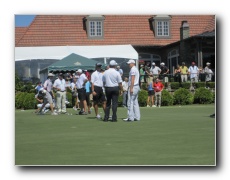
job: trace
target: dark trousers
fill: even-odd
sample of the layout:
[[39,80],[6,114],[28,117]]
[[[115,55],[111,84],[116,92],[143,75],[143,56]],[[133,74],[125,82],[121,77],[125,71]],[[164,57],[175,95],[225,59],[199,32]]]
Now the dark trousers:
[[112,113],[113,111],[112,117],[112,121],[117,120],[117,112],[118,100],[119,92],[119,88],[118,86],[116,87],[106,87],[105,90],[107,102],[106,103],[105,117],[103,118],[106,120],[108,120],[110,112],[111,104],[112,102]]

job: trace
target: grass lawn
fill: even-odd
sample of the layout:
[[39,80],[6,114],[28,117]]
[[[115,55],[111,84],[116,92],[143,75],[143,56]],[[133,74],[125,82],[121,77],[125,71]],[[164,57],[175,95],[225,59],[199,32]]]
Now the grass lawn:
[[141,107],[141,122],[123,122],[122,118],[126,118],[127,109],[123,108],[118,108],[118,122],[105,122],[95,119],[94,111],[91,115],[75,115],[76,111],[72,109],[68,109],[68,113],[75,113],[72,115],[65,115],[51,116],[50,114],[44,115],[39,115],[33,114],[34,110],[27,110],[23,111],[19,110],[15,110],[15,164],[18,165],[157,165],[216,165],[215,157],[216,153],[215,148],[215,118],[210,118],[209,115],[215,113],[215,104],[209,105],[174,106],[157,108],[151,108]]

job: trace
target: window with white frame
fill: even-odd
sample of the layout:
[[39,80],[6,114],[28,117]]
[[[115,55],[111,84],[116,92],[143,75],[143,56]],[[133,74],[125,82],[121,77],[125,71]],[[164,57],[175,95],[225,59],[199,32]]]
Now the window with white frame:
[[158,38],[170,38],[171,36],[170,30],[171,26],[171,17],[167,15],[159,15],[155,16],[151,19],[152,21],[153,30],[155,34],[155,37]]
[[93,39],[103,39],[104,35],[104,21],[105,17],[100,15],[90,15],[85,18],[86,22],[86,27],[88,38]]

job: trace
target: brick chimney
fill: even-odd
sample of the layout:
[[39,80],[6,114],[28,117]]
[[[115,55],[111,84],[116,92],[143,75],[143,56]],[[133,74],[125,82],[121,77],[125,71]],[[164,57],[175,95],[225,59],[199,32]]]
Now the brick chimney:
[[189,37],[189,25],[187,21],[182,21],[180,31],[180,38],[181,40],[185,39]]

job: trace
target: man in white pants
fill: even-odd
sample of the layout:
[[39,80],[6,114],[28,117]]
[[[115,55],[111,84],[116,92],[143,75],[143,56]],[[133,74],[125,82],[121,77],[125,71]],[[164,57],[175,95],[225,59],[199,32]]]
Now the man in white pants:
[[122,119],[126,122],[140,121],[140,112],[138,100],[138,94],[140,90],[139,83],[139,76],[140,78],[139,72],[135,65],[135,61],[134,60],[130,60],[126,63],[128,64],[130,68],[129,78],[128,87],[129,85],[128,92],[128,103],[127,101],[128,109],[128,118],[126,119]]
[[55,80],[53,87],[57,92],[56,97],[57,98],[56,103],[57,109],[59,114],[60,113],[66,113],[66,107],[65,103],[66,99],[66,93],[65,80],[63,78],[64,76],[61,72],[58,77],[59,78]]

